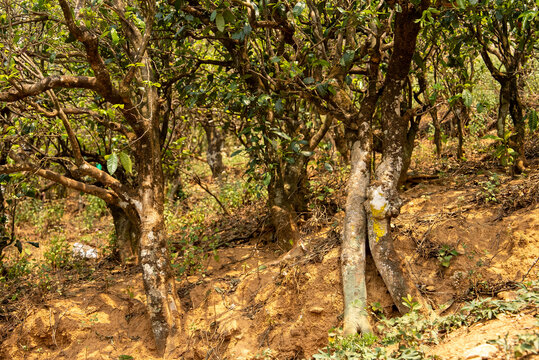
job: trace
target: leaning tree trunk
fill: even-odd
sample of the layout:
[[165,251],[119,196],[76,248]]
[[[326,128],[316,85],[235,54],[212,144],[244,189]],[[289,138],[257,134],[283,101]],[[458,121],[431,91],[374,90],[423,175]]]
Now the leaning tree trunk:
[[370,250],[377,268],[384,281],[395,304],[402,314],[409,310],[401,300],[409,295],[420,303],[424,303],[419,291],[412,281],[409,273],[403,262],[396,253],[391,232],[391,219],[397,216],[400,212],[401,202],[398,192],[398,186],[403,170],[408,122],[406,118],[399,115],[401,86],[401,81],[396,80],[386,84],[386,91],[382,97],[381,104],[383,111],[382,116],[387,125],[384,130],[384,137],[383,141],[384,151],[381,163],[376,170],[376,180],[372,182],[368,190],[368,200],[365,205],[368,216],[368,233]]
[[352,166],[348,186],[348,193],[346,202],[341,259],[341,266],[343,286],[344,306],[344,325],[343,330],[345,335],[352,335],[358,332],[365,333],[371,333],[372,329],[370,325],[366,308],[367,301],[365,271],[366,257],[367,225],[367,217],[364,205],[367,198],[367,190],[370,180],[371,152],[371,142],[368,129],[362,135],[361,139],[355,142],[352,148],[351,155]]
[[402,91],[410,66],[415,49],[415,41],[420,28],[419,24],[413,20],[421,15],[421,10],[413,8],[409,5],[395,16],[395,30],[393,51],[389,61],[385,83],[385,88],[380,100],[381,115],[383,130],[383,153],[382,160],[375,173],[376,180],[372,181],[367,192],[369,198],[365,204],[368,218],[368,227],[369,245],[375,264],[387,287],[397,308],[403,313],[409,310],[402,304],[402,298],[411,295],[418,303],[423,303],[423,299],[419,291],[412,281],[410,276],[402,260],[397,256],[391,232],[391,219],[400,213],[401,202],[398,192],[398,183],[403,170],[409,116],[401,116],[400,104]]

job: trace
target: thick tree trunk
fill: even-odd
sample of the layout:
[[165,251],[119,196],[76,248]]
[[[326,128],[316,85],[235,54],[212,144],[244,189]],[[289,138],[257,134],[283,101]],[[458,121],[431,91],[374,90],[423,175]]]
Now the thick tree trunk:
[[268,198],[270,207],[272,223],[274,225],[277,242],[280,248],[287,251],[301,244],[297,222],[298,216],[306,210],[306,169],[301,159],[297,159],[296,163],[283,165],[284,169],[278,169],[274,173],[272,180],[268,189]]
[[122,264],[140,264],[140,235],[139,230],[135,224],[130,219],[123,209],[115,205],[107,204],[108,207],[112,215],[115,229],[116,239],[116,250]]
[[139,189],[139,199],[137,209],[140,219],[140,260],[142,267],[142,274],[152,328],[154,335],[157,351],[161,354],[172,351],[177,345],[175,335],[179,327],[179,301],[175,285],[175,278],[171,267],[169,252],[165,235],[164,222],[164,179],[160,162],[160,149],[154,145],[159,143],[156,137],[153,141],[149,141],[153,153],[150,161],[142,167],[142,183]]
[[367,229],[367,217],[364,205],[367,198],[367,190],[370,181],[371,147],[367,133],[352,146],[352,167],[348,185],[348,192],[345,211],[346,211],[343,233],[341,260],[344,302],[344,326],[343,330],[345,335],[351,335],[358,332],[365,333],[372,332],[366,308],[367,299],[365,274]]
[[401,116],[400,106],[403,86],[409,70],[412,57],[415,50],[415,41],[420,28],[414,20],[422,13],[419,9],[413,9],[409,7],[396,15],[395,23],[394,47],[388,66],[384,91],[380,99],[381,117],[383,129],[383,152],[382,160],[375,173],[376,180],[371,182],[368,192],[368,199],[365,205],[368,218],[369,245],[375,264],[387,287],[396,306],[403,313],[408,310],[402,303],[402,298],[411,295],[418,303],[424,303],[421,294],[411,280],[411,277],[402,261],[395,252],[391,229],[391,219],[400,213],[401,202],[398,192],[398,183],[404,169],[409,116]]
[[165,236],[163,218],[156,209],[146,209],[151,214],[144,214],[145,219],[141,224],[141,262],[144,287],[147,297],[147,303],[157,350],[160,354],[173,350],[177,345],[175,335],[179,327],[179,301],[175,285],[175,280],[169,260],[170,259]]

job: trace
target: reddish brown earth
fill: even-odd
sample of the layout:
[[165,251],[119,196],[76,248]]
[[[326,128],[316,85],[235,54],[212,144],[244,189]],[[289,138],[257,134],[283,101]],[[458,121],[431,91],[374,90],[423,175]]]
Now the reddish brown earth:
[[[178,283],[183,312],[180,331],[181,345],[165,358],[174,359],[301,359],[309,357],[328,344],[328,331],[342,326],[342,297],[339,255],[339,234],[343,213],[338,213],[326,228],[310,236],[310,253],[305,259],[280,261],[280,254],[255,239],[246,244],[218,250],[220,262],[210,260],[205,275],[191,276]],[[525,198],[539,180],[539,171],[534,170],[526,178],[514,179],[502,174],[497,203],[483,203],[480,184],[490,175],[472,173],[424,182],[404,192],[405,205],[395,223],[397,248],[429,301],[439,313],[447,314],[460,308],[463,301],[479,295],[503,296],[512,282],[538,278],[539,266],[531,268],[539,255],[539,209],[536,198],[527,203]],[[21,299],[15,318],[0,324],[4,339],[0,347],[0,359],[121,359],[123,354],[138,359],[156,359],[140,276],[135,269],[124,269],[97,263],[95,274],[91,279],[66,282],[60,292],[50,292]],[[511,315],[457,330],[427,352],[443,359],[458,359],[465,351],[490,339],[538,330],[536,313]],[[387,316],[395,316],[394,307],[380,278],[369,261],[367,277],[368,303],[378,302]],[[444,244],[458,252],[447,267],[442,266],[437,255]],[[524,208],[504,203],[507,198],[523,200]],[[500,217],[502,207],[506,216]]]

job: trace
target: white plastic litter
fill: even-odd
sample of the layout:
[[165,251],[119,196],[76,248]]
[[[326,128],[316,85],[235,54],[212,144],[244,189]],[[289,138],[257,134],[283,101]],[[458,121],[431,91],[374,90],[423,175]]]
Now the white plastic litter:
[[98,257],[98,253],[96,249],[90,246],[83,244],[77,242],[73,244],[73,249],[72,251],[73,257],[78,257],[88,259],[95,259]]

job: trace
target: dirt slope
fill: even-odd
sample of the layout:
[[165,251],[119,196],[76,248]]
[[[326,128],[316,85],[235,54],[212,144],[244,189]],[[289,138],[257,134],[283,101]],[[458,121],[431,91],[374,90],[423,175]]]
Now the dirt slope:
[[[339,228],[330,228],[312,236],[310,256],[297,261],[279,261],[279,254],[253,241],[249,244],[219,250],[219,262],[211,260],[207,274],[190,278],[178,284],[183,309],[182,328],[178,336],[184,339],[181,346],[168,355],[172,359],[301,359],[309,357],[327,344],[329,331],[342,325],[342,300],[339,255]],[[445,306],[444,314],[459,309],[460,301],[479,295],[495,295],[523,278],[537,278],[537,268],[531,268],[539,253],[539,208],[534,204],[521,208],[506,208],[507,216],[500,217],[503,206],[496,203],[485,203],[481,199],[481,182],[487,175],[452,187],[434,182],[420,185],[404,193],[406,204],[395,224],[398,248],[434,308]],[[30,303],[20,323],[1,345],[0,356],[5,359],[131,359],[155,359],[149,322],[145,312],[142,282],[136,270],[104,269],[99,279],[73,285],[61,294],[47,294],[43,301]],[[538,330],[535,314],[525,314],[476,325],[449,335],[443,343],[429,351],[443,359],[458,359],[467,349],[508,333],[512,336],[520,331]],[[369,303],[378,302],[386,315],[395,316],[394,307],[381,280],[369,261],[367,279]],[[527,189],[531,187],[538,174],[533,174],[524,180],[506,180],[499,188],[500,197],[523,181]],[[447,265],[442,267],[439,255],[445,249],[457,250]],[[335,224],[342,220],[342,213],[335,216]]]

